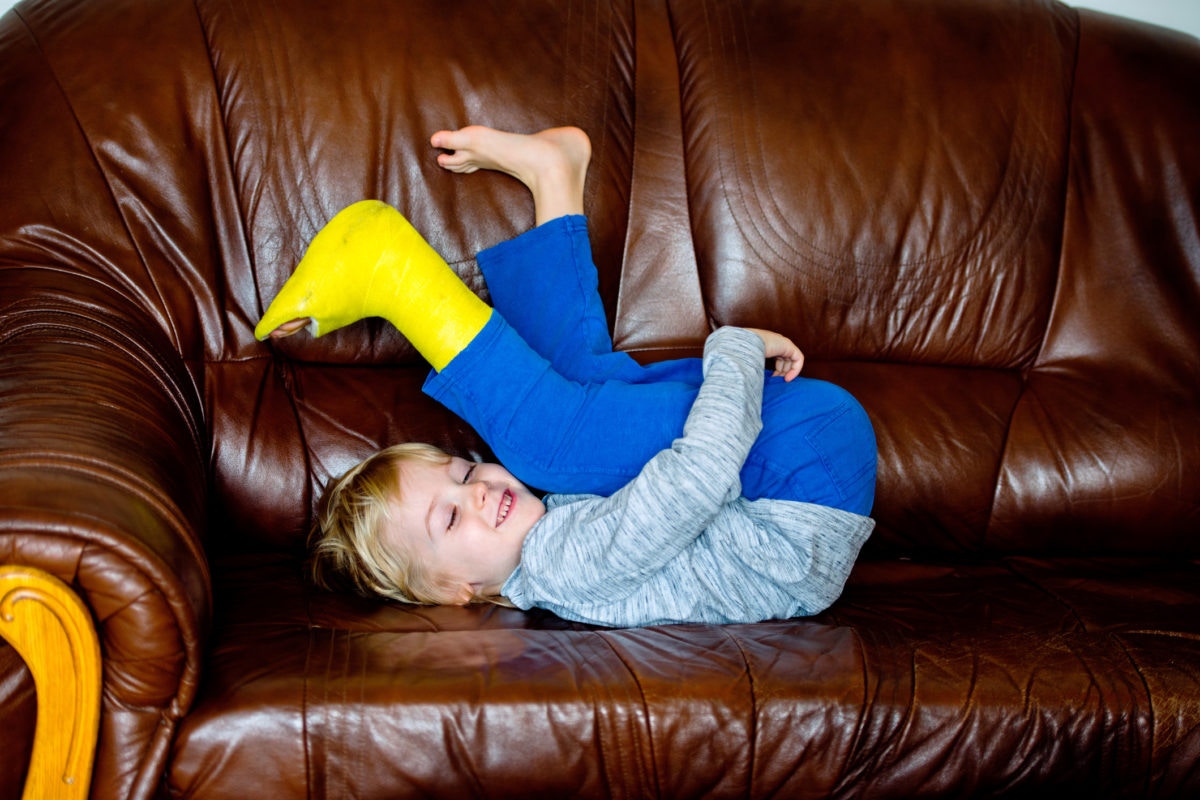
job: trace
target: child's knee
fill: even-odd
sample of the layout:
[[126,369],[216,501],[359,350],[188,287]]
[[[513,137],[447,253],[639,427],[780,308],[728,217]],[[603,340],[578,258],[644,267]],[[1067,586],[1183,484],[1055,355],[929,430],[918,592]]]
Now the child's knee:
[[861,404],[846,390],[827,382],[805,379],[803,383],[768,385],[769,390],[764,399],[764,429],[752,455],[754,466],[746,475],[759,481],[758,495],[812,502],[863,514],[868,514],[873,503],[877,460],[876,441],[872,424]]

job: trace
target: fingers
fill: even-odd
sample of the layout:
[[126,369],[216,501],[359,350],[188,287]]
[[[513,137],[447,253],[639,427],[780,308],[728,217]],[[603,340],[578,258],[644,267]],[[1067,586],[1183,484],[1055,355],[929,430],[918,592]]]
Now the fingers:
[[787,382],[791,382],[801,373],[804,362],[804,355],[797,349],[794,355],[787,357],[780,357],[776,359],[775,366],[774,375],[782,378]]
[[782,377],[788,382],[794,380],[803,368],[804,360],[803,352],[789,339],[778,332],[754,328],[745,329],[756,334],[763,342],[765,354],[768,360],[774,360],[774,370],[773,375]]

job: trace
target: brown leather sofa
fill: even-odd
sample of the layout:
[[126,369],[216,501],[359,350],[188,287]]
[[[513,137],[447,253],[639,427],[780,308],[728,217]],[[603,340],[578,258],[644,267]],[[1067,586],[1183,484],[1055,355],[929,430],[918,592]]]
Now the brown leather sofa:
[[[92,796],[230,798],[1200,796],[1200,44],[1187,36],[1041,0],[509,0],[505,3],[367,0],[25,0],[0,21],[0,562],[38,566],[68,582],[92,611],[103,651],[103,701]],[[474,253],[531,225],[529,198],[515,181],[494,173],[455,177],[438,170],[427,138],[434,130],[475,122],[521,131],[574,122],[590,132],[595,150],[586,203],[615,343],[646,361],[697,352],[710,325],[749,324],[785,331],[807,350],[810,374],[846,385],[871,413],[880,445],[876,530],[840,601],[820,617],[744,625],[605,630],[499,607],[419,608],[316,592],[298,570],[312,502],[323,482],[382,444],[415,438],[486,457],[475,433],[418,392],[427,369],[403,339],[376,319],[328,336],[258,344],[250,331],[317,229],[345,204],[371,196],[396,204],[481,294]],[[33,691],[21,661],[0,645],[0,797],[19,795],[33,724]]]

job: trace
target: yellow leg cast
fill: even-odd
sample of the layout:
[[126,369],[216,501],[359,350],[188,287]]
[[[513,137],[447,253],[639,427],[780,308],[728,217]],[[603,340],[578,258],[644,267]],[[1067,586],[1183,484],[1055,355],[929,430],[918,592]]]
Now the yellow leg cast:
[[261,340],[283,324],[296,319],[311,318],[311,333],[317,337],[367,317],[381,317],[390,321],[439,372],[482,330],[493,310],[466,287],[449,266],[398,211],[384,203],[366,199],[341,210],[313,239],[306,254],[256,327],[254,335]]

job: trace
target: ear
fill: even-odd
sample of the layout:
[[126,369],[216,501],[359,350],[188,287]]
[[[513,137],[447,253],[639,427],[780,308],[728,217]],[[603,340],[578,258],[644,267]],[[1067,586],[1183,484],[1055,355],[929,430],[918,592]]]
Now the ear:
[[471,583],[464,582],[451,588],[449,593],[451,598],[447,605],[464,606],[470,604],[477,598],[479,585]]

